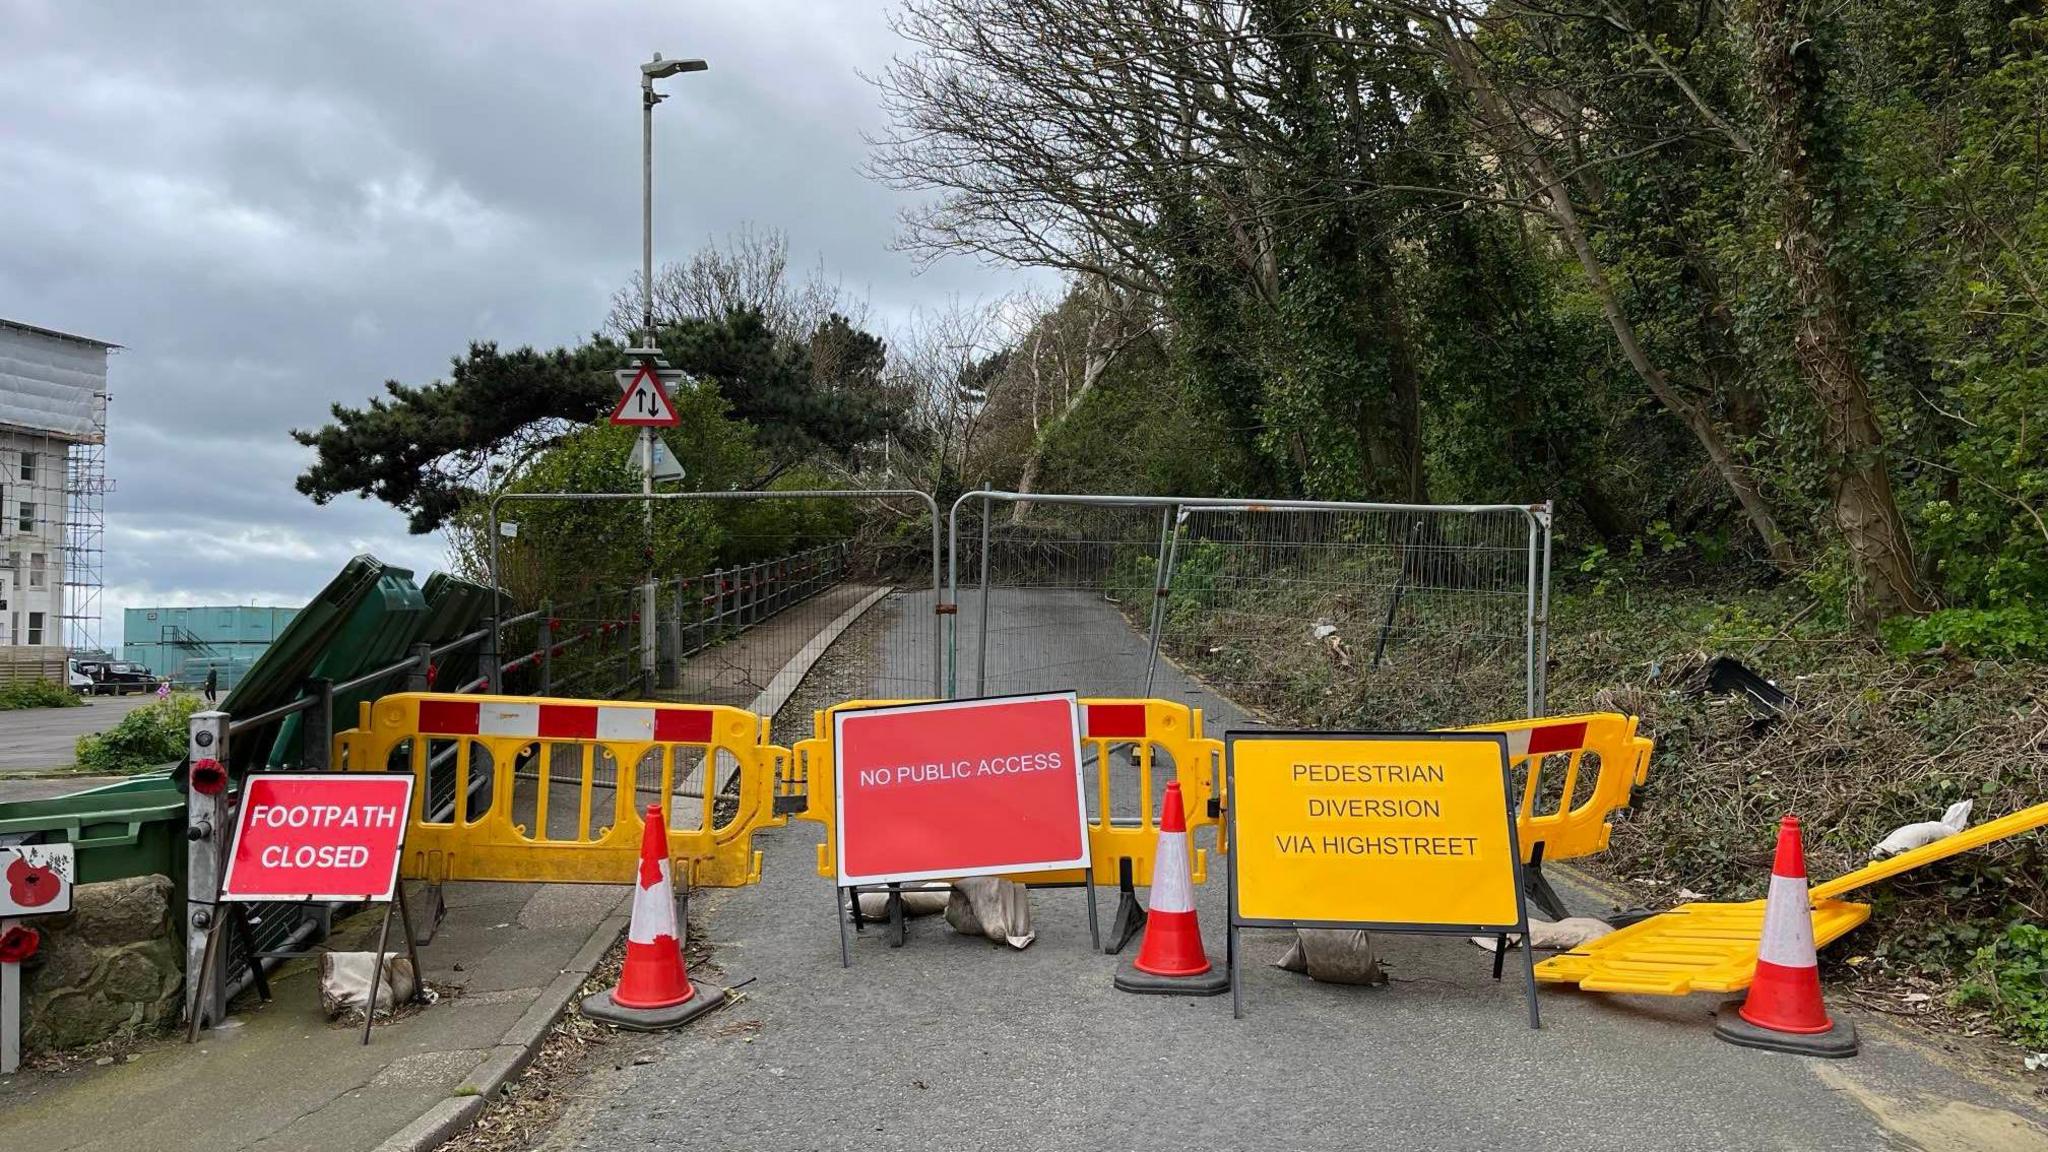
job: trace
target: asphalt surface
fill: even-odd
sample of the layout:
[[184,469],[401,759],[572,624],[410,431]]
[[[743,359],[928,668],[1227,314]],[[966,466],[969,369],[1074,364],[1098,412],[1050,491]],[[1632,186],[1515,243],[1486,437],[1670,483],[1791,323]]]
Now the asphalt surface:
[[[766,864],[758,887],[699,893],[694,912],[713,949],[712,981],[753,979],[742,1002],[682,1032],[633,1039],[568,1090],[577,1101],[541,1144],[549,1149],[1159,1149],[1188,1147],[1282,1149],[2048,1149],[2041,1115],[1879,1022],[1863,1019],[1864,1055],[1831,1063],[1735,1048],[1711,1037],[1712,998],[1620,998],[1545,989],[1542,1031],[1528,1029],[1519,982],[1490,980],[1490,955],[1462,939],[1378,936],[1392,985],[1375,989],[1323,985],[1271,967],[1289,941],[1284,931],[1245,934],[1244,1018],[1232,1020],[1230,1000],[1124,995],[1110,983],[1121,960],[1090,951],[1082,893],[1038,890],[1031,897],[1037,941],[1022,953],[952,933],[939,919],[914,920],[908,947],[891,949],[873,928],[854,942],[854,967],[841,968],[830,885],[813,870],[817,826],[797,821],[759,837]],[[1144,648],[1110,606],[1080,594],[1010,595],[993,615],[991,645],[990,692],[1062,687],[1136,695],[1144,678]],[[926,605],[909,594],[889,598],[843,638],[785,714],[915,680]],[[1213,735],[1241,717],[1163,663],[1156,692],[1201,703]],[[1195,895],[1211,956],[1223,953],[1226,896],[1218,872]],[[1578,911],[1604,911],[1596,897],[1564,885]],[[959,619],[972,636],[972,597]]]
[[153,692],[123,696],[87,697],[83,707],[47,708],[0,712],[0,772],[21,773],[60,771],[75,764],[75,744],[79,736],[109,729],[130,711],[157,701]]

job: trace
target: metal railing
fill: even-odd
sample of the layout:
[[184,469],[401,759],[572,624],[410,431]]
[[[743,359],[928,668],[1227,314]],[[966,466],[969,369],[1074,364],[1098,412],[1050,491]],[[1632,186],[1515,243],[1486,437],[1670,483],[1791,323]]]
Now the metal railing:
[[[480,675],[440,692],[503,694],[506,674],[531,668],[537,673],[530,695],[552,695],[621,661],[630,672],[609,695],[640,682],[638,648],[623,614],[602,614],[606,593],[561,606],[546,606],[497,620],[440,644],[418,644],[407,657],[345,681],[310,679],[298,700],[241,718],[208,711],[192,716],[187,736],[192,760],[212,759],[229,765],[228,750],[235,737],[251,738],[291,716],[301,716],[299,771],[330,770],[337,696],[389,682],[396,691],[433,691],[438,661],[474,647]],[[710,608],[697,619],[699,646],[674,653],[675,664],[727,636],[760,623],[828,586],[844,571],[847,546],[841,543],[675,581],[678,630],[687,588],[712,587]],[[210,1019],[220,1020],[228,1004],[291,953],[323,939],[333,920],[333,906],[254,904],[244,909],[243,930],[231,931],[207,1012]],[[188,809],[187,971],[198,971],[207,933],[223,926],[217,896],[236,797],[231,787],[204,805],[194,802]],[[627,643],[559,679],[554,675],[559,657],[573,648],[616,636]],[[506,633],[530,626],[538,633],[537,645],[508,660],[499,659]],[[427,815],[443,820],[463,798],[452,795],[452,785],[427,793],[444,798]],[[429,764],[429,774],[453,774],[455,749],[442,750]],[[186,1005],[188,1020],[202,990],[188,982]]]
[[838,582],[847,571],[850,544],[841,540],[781,557],[676,580],[669,614],[676,660],[683,660],[763,622]]

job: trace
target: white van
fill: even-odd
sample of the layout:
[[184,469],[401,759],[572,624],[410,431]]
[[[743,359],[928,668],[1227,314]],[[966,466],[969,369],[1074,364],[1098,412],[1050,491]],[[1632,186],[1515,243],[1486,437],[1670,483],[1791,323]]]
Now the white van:
[[68,688],[72,691],[84,694],[92,694],[95,685],[92,677],[81,671],[78,660],[69,658],[67,665]]

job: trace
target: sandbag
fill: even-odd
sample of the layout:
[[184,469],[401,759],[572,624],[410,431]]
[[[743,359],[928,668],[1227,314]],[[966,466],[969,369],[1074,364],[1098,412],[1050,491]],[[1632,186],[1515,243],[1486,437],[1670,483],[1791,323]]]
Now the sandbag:
[[[902,892],[905,915],[910,918],[942,914],[949,904],[951,893],[946,889],[907,889]],[[886,920],[889,892],[863,889],[859,895],[859,906],[863,917],[872,920]]]
[[995,877],[969,877],[955,882],[945,912],[947,923],[962,935],[981,936],[1004,942],[1021,951],[1034,941],[1027,890],[1022,884]]
[[[330,1018],[364,1010],[377,954],[369,952],[326,952],[320,958],[320,996],[322,1007]],[[402,955],[386,955],[381,975],[374,989],[376,1015],[390,1015],[394,1003],[404,1003],[412,999],[415,991],[415,975],[410,959]]]
[[[1530,942],[1533,949],[1553,951],[1568,951],[1614,931],[1613,925],[1592,917],[1571,917],[1555,922],[1533,918],[1529,920]],[[1470,939],[1483,948],[1492,951],[1498,942],[1495,936],[1474,936]],[[1520,939],[1519,934],[1509,932],[1506,937],[1510,947],[1519,947]]]
[[1275,966],[1287,971],[1301,972],[1320,982],[1369,986],[1386,984],[1387,978],[1374,953],[1369,932],[1359,929],[1297,929],[1294,943]]

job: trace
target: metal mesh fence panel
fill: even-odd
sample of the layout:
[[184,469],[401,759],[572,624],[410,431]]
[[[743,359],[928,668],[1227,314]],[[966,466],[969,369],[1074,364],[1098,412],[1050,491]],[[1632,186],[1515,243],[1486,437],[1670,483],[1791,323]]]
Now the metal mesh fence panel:
[[1541,509],[1123,500],[1107,505],[1079,497],[1034,496],[1021,522],[1009,494],[969,494],[956,506],[953,528],[960,617],[952,673],[957,695],[1069,689],[1100,695],[1215,693],[1222,700],[1195,700],[1225,716],[1322,727],[1412,729],[1498,721],[1540,711],[1546,515]]
[[675,575],[662,581],[662,667],[674,669],[659,695],[669,699],[750,708],[761,694],[793,689],[796,675],[822,647],[838,642],[855,619],[863,621],[858,640],[862,650],[849,661],[865,671],[862,691],[872,698],[924,698],[936,694],[939,645],[932,510],[925,498],[847,492],[838,494],[760,495],[746,499],[726,532],[723,551],[736,562],[709,572]]
[[1035,504],[1021,524],[1008,503],[983,501],[971,496],[960,507],[953,546],[959,608],[951,681],[955,695],[970,696],[1067,690],[1095,696],[1140,696],[1149,653],[1148,622],[1153,596],[1153,568],[1172,513],[1170,508]]

